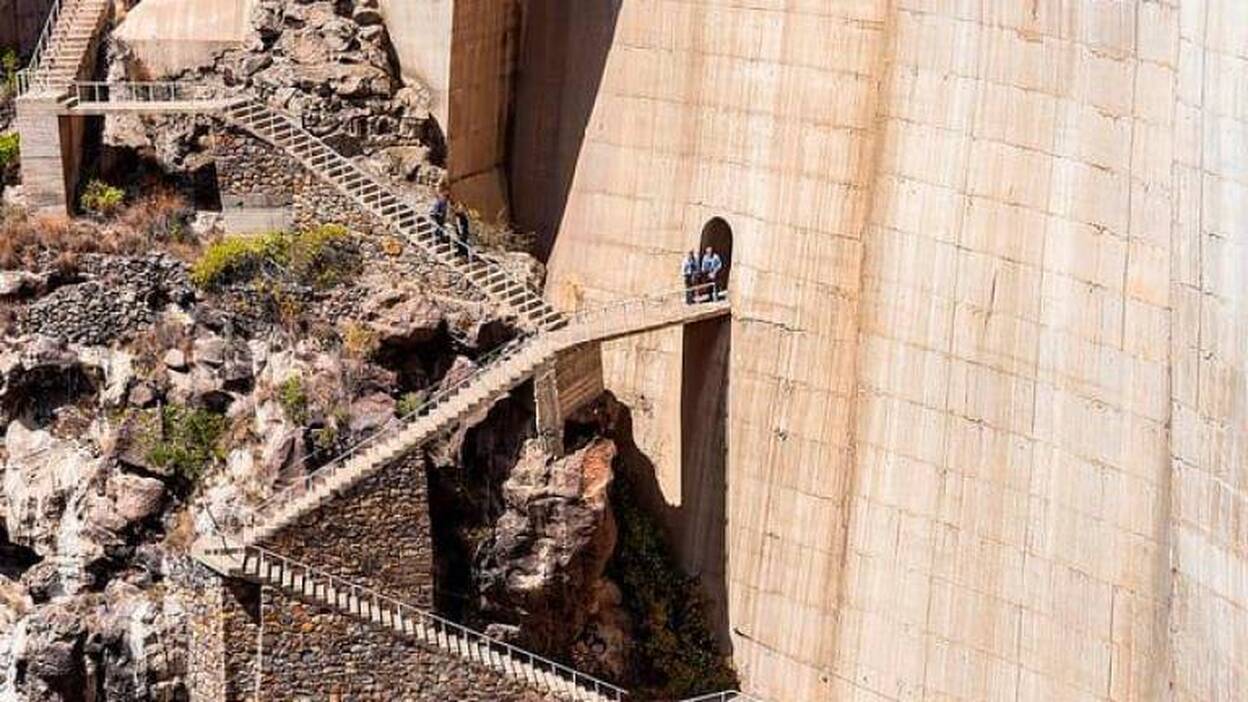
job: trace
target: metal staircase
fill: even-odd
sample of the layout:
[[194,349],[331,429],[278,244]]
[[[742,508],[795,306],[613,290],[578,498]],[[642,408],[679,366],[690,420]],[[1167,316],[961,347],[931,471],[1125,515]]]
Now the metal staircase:
[[19,71],[17,78],[19,95],[34,94],[46,97],[55,97],[80,77],[81,69],[105,18],[111,7],[111,0],[55,0],[50,9],[48,19],[26,69]]
[[225,546],[205,552],[205,557],[213,560],[216,567],[233,576],[278,588],[303,600],[317,603],[436,649],[492,669],[516,681],[571,702],[619,702],[628,695],[623,689],[528,651],[493,638],[372,589],[330,574],[304,563],[256,546],[236,547]]

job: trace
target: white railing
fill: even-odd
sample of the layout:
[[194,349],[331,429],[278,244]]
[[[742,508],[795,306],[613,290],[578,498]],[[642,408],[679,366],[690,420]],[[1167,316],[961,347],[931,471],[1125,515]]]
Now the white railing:
[[[545,338],[545,334],[529,334],[515,339],[478,359],[477,369],[433,394],[414,410],[390,422],[335,456],[322,466],[275,493],[255,508],[235,506],[229,514],[229,522],[242,532],[259,528],[285,505],[312,491],[318,485],[329,482],[354,459],[408,429],[412,423],[441,409],[451,400],[490,373],[499,373],[498,381],[504,385],[509,362]],[[636,297],[581,311],[569,316],[569,325],[549,334],[565,336],[534,359],[523,369],[510,369],[523,377],[560,349],[586,341],[627,332],[631,328],[668,322],[669,318],[655,320],[648,312],[665,309],[688,310],[695,315],[707,302],[722,301],[725,294],[711,283],[653,295]]]
[[94,105],[127,103],[201,102],[221,99],[223,90],[213,85],[189,82],[129,82],[74,81],[71,87],[72,95],[79,105]]
[[[302,562],[257,546],[242,547],[223,547],[210,554],[231,557],[242,556],[241,571],[250,573],[246,566],[246,558],[256,558],[257,564],[256,575],[268,581],[268,565],[275,564],[281,568],[280,582],[284,588],[288,576],[292,584],[299,575],[314,594],[317,587],[333,588],[336,596],[331,600],[326,589],[323,601],[351,612],[349,605],[338,603],[338,596],[352,597],[360,611],[355,614],[366,619],[374,619],[406,633],[408,624],[437,640],[445,642],[442,646],[490,668],[500,665],[510,675],[533,684],[548,686],[543,680],[533,678],[529,671],[542,672],[555,676],[577,688],[576,696],[581,698],[580,692],[590,692],[599,697],[619,701],[624,700],[629,694],[621,688],[529,651],[497,639],[368,587],[328,573]],[[489,653],[500,654],[501,662],[496,664]],[[527,665],[528,671],[507,662]]]
[[17,73],[17,86],[19,95],[23,95],[31,90],[33,86],[42,83],[41,87],[47,87],[47,79],[38,75],[49,45],[51,35],[62,10],[62,0],[54,0],[49,10],[49,14],[41,32],[40,37],[26,67]]
[[762,702],[762,700],[735,690],[728,690],[680,700],[680,702]]

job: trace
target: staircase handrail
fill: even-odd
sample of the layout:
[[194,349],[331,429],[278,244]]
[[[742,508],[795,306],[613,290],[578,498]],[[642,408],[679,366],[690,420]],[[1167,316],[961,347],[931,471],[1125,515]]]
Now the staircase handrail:
[[[79,105],[106,104],[113,102],[209,102],[224,99],[224,86],[186,81],[72,81],[69,86]],[[440,227],[440,234],[453,249],[453,254],[463,255],[470,265],[477,260],[484,262],[491,273],[499,274],[513,286],[538,300],[545,301],[542,292],[530,283],[518,277],[496,255],[481,250],[462,238],[453,227],[443,223]],[[386,186],[386,179],[340,153],[322,139],[303,127],[295,117],[261,99],[249,96],[237,99],[238,104],[249,104],[266,110],[297,128],[317,145],[336,155],[344,164],[358,175],[380,186]],[[424,211],[422,204],[407,193],[389,192],[390,196],[409,209],[416,218],[438,226]],[[562,326],[562,320],[541,323],[540,328],[545,329]],[[126,100],[115,100],[114,92],[129,96]],[[369,210],[368,204],[357,200],[358,204]]]
[[[150,103],[173,102],[205,102],[219,100],[223,97],[223,87],[208,83],[189,81],[79,81],[71,81],[69,88],[79,104],[107,104],[113,102],[131,102]],[[119,93],[126,97],[122,99],[115,98],[114,93]]]
[[415,409],[400,417],[389,420],[387,424],[355,443],[315,470],[276,492],[254,508],[236,506],[232,513],[235,520],[248,527],[255,527],[281,504],[308,491],[317,483],[327,479],[340,470],[355,456],[361,452],[407,428],[415,420],[430,413],[438,406],[455,395],[482,375],[518,353],[536,339],[536,335],[526,335],[517,338],[479,358],[475,370],[433,394]]
[[[540,300],[544,300],[542,293],[529,283],[514,276],[510,270],[495,258],[480,251],[459,237],[449,226],[444,224],[441,228],[442,233],[454,247],[461,249],[468,256],[470,263],[473,258],[479,258],[487,263],[493,272],[499,273],[514,285]],[[305,128],[290,114],[254,97],[249,97],[239,102],[248,102],[269,111],[298,128],[317,144],[324,147],[337,156],[359,175],[381,186],[385,186],[386,180],[362,166],[353,159],[344,156],[323,140]],[[436,225],[432,220],[412,198],[404,193],[392,193],[390,195],[410,209],[412,214],[419,220],[424,220]]]
[[40,82],[39,75],[43,58],[46,53],[57,20],[61,14],[62,0],[54,0],[49,9],[48,17],[44,24],[39,38],[28,62],[26,67],[18,72],[17,77],[18,95],[23,95],[31,89],[32,84]]
[[[209,553],[229,556],[250,551],[256,553],[262,570],[266,559],[278,562],[286,572],[302,571],[306,581],[309,575],[333,585],[336,590],[346,592],[360,600],[362,594],[391,608],[391,618],[396,614],[440,633],[451,633],[469,641],[488,646],[493,650],[502,650],[508,657],[524,662],[534,669],[545,668],[565,679],[569,679],[574,686],[592,690],[596,695],[607,696],[619,702],[629,695],[624,689],[532,652],[483,633],[369,587],[330,573],[293,558],[288,557],[257,545],[209,549]],[[488,657],[477,662],[489,665]]]
[[748,695],[737,690],[723,690],[725,691],[716,692],[681,700],[679,702],[764,702],[758,698]]
[[[318,468],[279,490],[255,507],[235,506],[230,514],[234,522],[245,528],[257,527],[283,504],[309,491],[318,483],[325,481],[342,469],[353,457],[382,441],[404,430],[415,420],[430,413],[488,372],[501,365],[541,338],[542,334],[534,333],[520,336],[477,359],[477,369],[432,394],[416,408],[400,417],[392,419],[370,434],[342,451]],[[627,308],[643,308],[666,305],[672,300],[694,295],[695,302],[687,304],[693,309],[707,301],[698,302],[696,296],[699,291],[715,291],[713,283],[614,302],[600,307],[580,311],[569,316],[569,325],[555,333],[571,333]],[[579,343],[574,335],[570,343]]]

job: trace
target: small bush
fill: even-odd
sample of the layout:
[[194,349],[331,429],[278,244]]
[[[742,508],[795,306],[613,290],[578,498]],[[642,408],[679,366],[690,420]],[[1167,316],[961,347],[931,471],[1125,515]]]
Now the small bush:
[[162,414],[163,438],[154,444],[147,457],[158,467],[170,469],[180,478],[194,484],[213,463],[224,459],[224,452],[219,444],[227,425],[224,415],[208,411],[172,405],[164,408]]
[[378,349],[380,345],[379,335],[376,331],[362,324],[355,322],[349,322],[344,329],[342,336],[344,351],[348,357],[358,359],[366,359],[372,356]]
[[0,78],[3,82],[3,86],[6,91],[10,93],[16,93],[16,88],[17,77],[19,66],[19,59],[16,51],[12,48],[6,48],[0,54]]
[[396,415],[401,418],[412,414],[420,409],[428,400],[428,391],[412,391],[406,393],[401,396],[396,405]]
[[339,284],[358,271],[362,261],[355,238],[343,226],[325,225],[297,233],[275,232],[254,236],[228,236],[209,246],[192,268],[192,280],[202,288],[213,289],[231,283],[248,282],[263,272],[282,274],[301,284],[318,288],[326,288]]
[[278,387],[278,401],[289,420],[297,424],[302,425],[307,421],[309,404],[306,390],[301,376],[291,376]]
[[228,236],[210,245],[192,266],[191,279],[198,286],[205,289],[215,289],[233,282],[244,282],[258,275],[266,266],[283,267],[288,263],[290,244],[288,236],[280,231],[252,236]]
[[165,188],[161,188],[143,197],[119,214],[116,221],[119,228],[125,228],[134,235],[144,237],[154,242],[187,243],[189,239],[189,221],[193,211],[184,198],[175,191]]
[[362,262],[356,241],[346,228],[335,224],[328,224],[302,232],[292,241],[291,256],[292,273],[304,284],[321,289],[335,286],[358,272]]
[[87,185],[80,200],[80,204],[83,210],[98,217],[108,217],[118,212],[124,203],[125,193],[119,188],[112,186],[97,179],[92,179]]
[[19,162],[20,154],[20,135],[16,132],[0,133],[0,173],[11,165],[15,165]]

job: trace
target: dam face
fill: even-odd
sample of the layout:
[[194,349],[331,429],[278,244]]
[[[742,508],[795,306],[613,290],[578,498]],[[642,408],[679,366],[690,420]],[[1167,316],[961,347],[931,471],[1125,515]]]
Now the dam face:
[[600,3],[524,2],[510,173],[513,214],[549,238],[551,296],[570,307],[679,285],[679,260],[716,216],[732,227],[734,308],[727,376],[726,547],[698,532],[717,523],[696,494],[714,459],[718,433],[682,430],[682,334],[668,331],[606,347],[606,385],[633,408],[638,443],[654,463],[684,562],[725,599],[727,640],[748,689],[768,699],[1233,699],[1248,692],[1248,399],[1244,340],[1248,332],[1248,6],[1235,0],[959,2],[930,0],[781,2],[634,0]]

